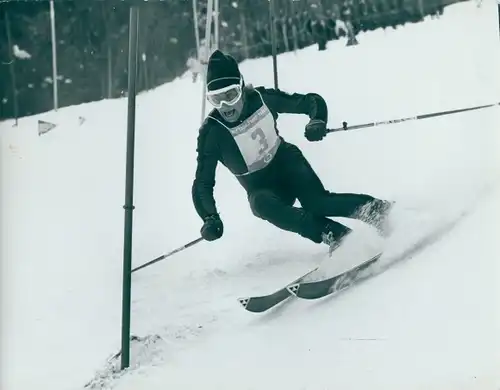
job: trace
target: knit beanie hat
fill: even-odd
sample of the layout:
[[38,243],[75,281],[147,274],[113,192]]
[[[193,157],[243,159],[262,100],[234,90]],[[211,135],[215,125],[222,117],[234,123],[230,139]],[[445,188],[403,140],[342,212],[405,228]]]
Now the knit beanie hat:
[[219,50],[215,50],[211,55],[208,62],[207,75],[207,90],[210,91],[221,89],[230,85],[239,84],[242,77],[237,62],[232,56],[224,54]]

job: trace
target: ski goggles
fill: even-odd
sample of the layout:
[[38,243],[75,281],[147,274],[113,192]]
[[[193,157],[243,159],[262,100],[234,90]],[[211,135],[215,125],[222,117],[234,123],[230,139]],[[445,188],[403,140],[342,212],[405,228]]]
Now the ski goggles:
[[243,86],[243,82],[244,81],[240,80],[239,84],[235,84],[219,89],[211,91],[207,91],[207,100],[216,108],[221,108],[223,104],[230,106],[234,105],[239,101],[242,96]]

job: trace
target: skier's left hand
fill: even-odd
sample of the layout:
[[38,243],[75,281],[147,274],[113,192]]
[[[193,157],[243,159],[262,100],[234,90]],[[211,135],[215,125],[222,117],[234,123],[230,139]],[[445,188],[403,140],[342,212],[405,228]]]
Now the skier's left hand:
[[326,135],[327,133],[326,123],[324,121],[317,119],[312,119],[306,126],[304,135],[308,141],[319,141],[323,139]]

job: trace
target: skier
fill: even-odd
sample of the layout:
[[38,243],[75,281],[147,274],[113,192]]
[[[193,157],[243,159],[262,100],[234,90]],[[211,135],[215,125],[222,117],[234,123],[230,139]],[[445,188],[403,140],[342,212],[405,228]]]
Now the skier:
[[[392,203],[364,194],[342,193],[332,193],[326,190],[321,181],[298,147],[284,140],[277,130],[276,120],[279,113],[306,114],[311,119],[305,128],[305,138],[310,141],[320,141],[327,135],[327,106],[324,99],[316,93],[301,94],[297,93],[289,94],[276,89],[246,85],[234,58],[217,50],[209,58],[206,80],[207,99],[214,107],[200,128],[197,143],[197,167],[192,189],[192,197],[195,209],[204,222],[201,231],[202,238],[210,242],[223,236],[224,227],[216,206],[214,196],[216,165],[220,162],[234,174],[247,193],[249,204],[254,215],[284,230],[296,233],[314,242],[327,244],[331,253],[352,229],[326,217],[346,217],[359,219],[372,225],[380,230]],[[293,206],[297,199],[302,207]]]

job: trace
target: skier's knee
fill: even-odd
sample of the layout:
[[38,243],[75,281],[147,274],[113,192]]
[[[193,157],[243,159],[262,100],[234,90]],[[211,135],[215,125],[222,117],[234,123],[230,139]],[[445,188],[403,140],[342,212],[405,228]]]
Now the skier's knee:
[[312,214],[319,215],[324,214],[324,193],[318,194],[312,194],[300,198],[300,202],[303,209]]
[[320,208],[317,199],[311,198],[307,198],[309,199],[300,200],[301,205],[304,210],[313,214],[321,214],[318,212]]
[[252,193],[249,195],[249,199],[250,207],[252,212],[255,216],[265,220],[269,219],[270,213],[272,213],[272,202],[275,198],[275,195],[271,191],[265,190],[261,190]]

